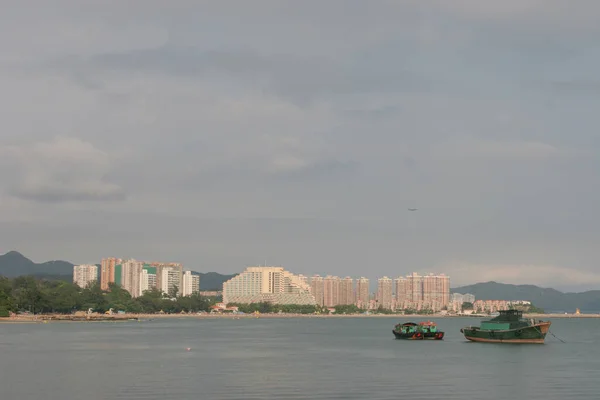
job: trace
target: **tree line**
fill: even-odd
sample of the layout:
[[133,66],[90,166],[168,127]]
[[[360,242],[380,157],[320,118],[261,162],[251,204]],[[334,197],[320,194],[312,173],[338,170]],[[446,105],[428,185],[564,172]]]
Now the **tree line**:
[[[274,304],[266,302],[259,302],[250,304],[234,303],[228,304],[228,307],[237,306],[239,311],[245,313],[252,313],[256,312],[263,313],[279,313],[304,314],[360,314],[365,312],[366,310],[360,308],[353,304],[347,305],[336,305],[331,312],[329,307],[323,307],[316,305],[281,304]],[[379,313],[384,314],[395,314],[396,312],[384,309],[381,307],[374,310],[370,310],[370,312],[375,314]],[[416,309],[414,313],[417,313]]]
[[211,306],[220,299],[205,297],[195,294],[188,296],[172,297],[156,289],[144,292],[142,296],[133,298],[129,292],[114,284],[109,284],[109,290],[103,291],[97,282],[85,288],[81,288],[75,284],[63,281],[42,280],[29,276],[21,276],[11,279],[0,276],[0,317],[9,316],[11,312],[54,313],[68,314],[78,311],[86,311],[91,309],[95,312],[103,313],[111,309],[115,312],[122,311],[133,313],[155,313],[160,312],[171,313],[209,311]]
[[259,302],[257,303],[231,303],[226,306],[231,307],[233,306],[238,307],[238,311],[245,313],[251,313],[258,312],[263,314],[272,313],[308,314],[323,313],[326,309],[317,305],[289,304],[275,304],[267,302]]

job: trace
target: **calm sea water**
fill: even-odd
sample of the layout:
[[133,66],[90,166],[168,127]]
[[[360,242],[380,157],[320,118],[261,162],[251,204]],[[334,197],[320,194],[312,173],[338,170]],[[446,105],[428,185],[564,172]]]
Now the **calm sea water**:
[[378,318],[312,319],[224,319],[198,320],[191,319],[157,320],[147,322],[99,323],[0,324],[0,396],[1,400],[26,399],[86,400],[127,399],[394,399],[552,399],[597,398],[600,387],[600,319],[555,319],[551,331],[567,343],[562,342],[549,335],[545,345],[499,345],[466,342],[459,332],[461,326],[478,323],[478,319],[437,319],[440,328],[446,332],[446,340],[439,342],[415,342],[394,340],[391,330],[395,323],[406,319]]

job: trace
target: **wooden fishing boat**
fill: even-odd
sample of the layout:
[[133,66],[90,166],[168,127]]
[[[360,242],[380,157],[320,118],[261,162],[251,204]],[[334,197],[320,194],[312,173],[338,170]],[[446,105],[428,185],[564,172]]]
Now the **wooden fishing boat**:
[[460,330],[467,340],[478,342],[495,343],[532,343],[543,344],[552,322],[523,318],[523,311],[515,310],[502,310],[496,318],[482,322],[479,327],[473,326],[465,327]]
[[398,324],[394,327],[393,332],[396,339],[411,340],[442,340],[444,336],[444,332],[438,330],[436,323],[430,321],[417,323],[409,322]]

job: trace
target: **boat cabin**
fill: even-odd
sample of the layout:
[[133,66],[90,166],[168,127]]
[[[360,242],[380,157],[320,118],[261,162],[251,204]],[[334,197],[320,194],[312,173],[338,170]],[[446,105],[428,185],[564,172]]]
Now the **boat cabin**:
[[514,329],[522,327],[529,325],[523,318],[523,312],[519,310],[500,310],[499,315],[492,319],[481,323],[480,329],[485,330],[505,330]]
[[420,322],[419,325],[420,327],[420,331],[428,333],[428,332],[435,333],[437,332],[437,326],[434,322],[428,321],[426,322]]
[[426,322],[421,322],[418,324],[411,322],[396,325],[396,330],[403,333],[417,333],[415,332],[436,333],[437,331],[437,325],[432,322],[428,321]]
[[489,321],[518,321],[522,318],[523,314],[523,312],[519,310],[509,309],[511,310],[501,310],[499,311],[499,315]]

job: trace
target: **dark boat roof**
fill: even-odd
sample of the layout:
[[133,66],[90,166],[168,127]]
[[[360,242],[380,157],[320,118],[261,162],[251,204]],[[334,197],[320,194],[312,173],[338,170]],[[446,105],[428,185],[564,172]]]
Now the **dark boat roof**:
[[400,325],[404,326],[415,326],[419,325],[424,326],[435,326],[436,324],[436,323],[429,321],[425,321],[418,323],[419,324],[412,322],[407,322]]

